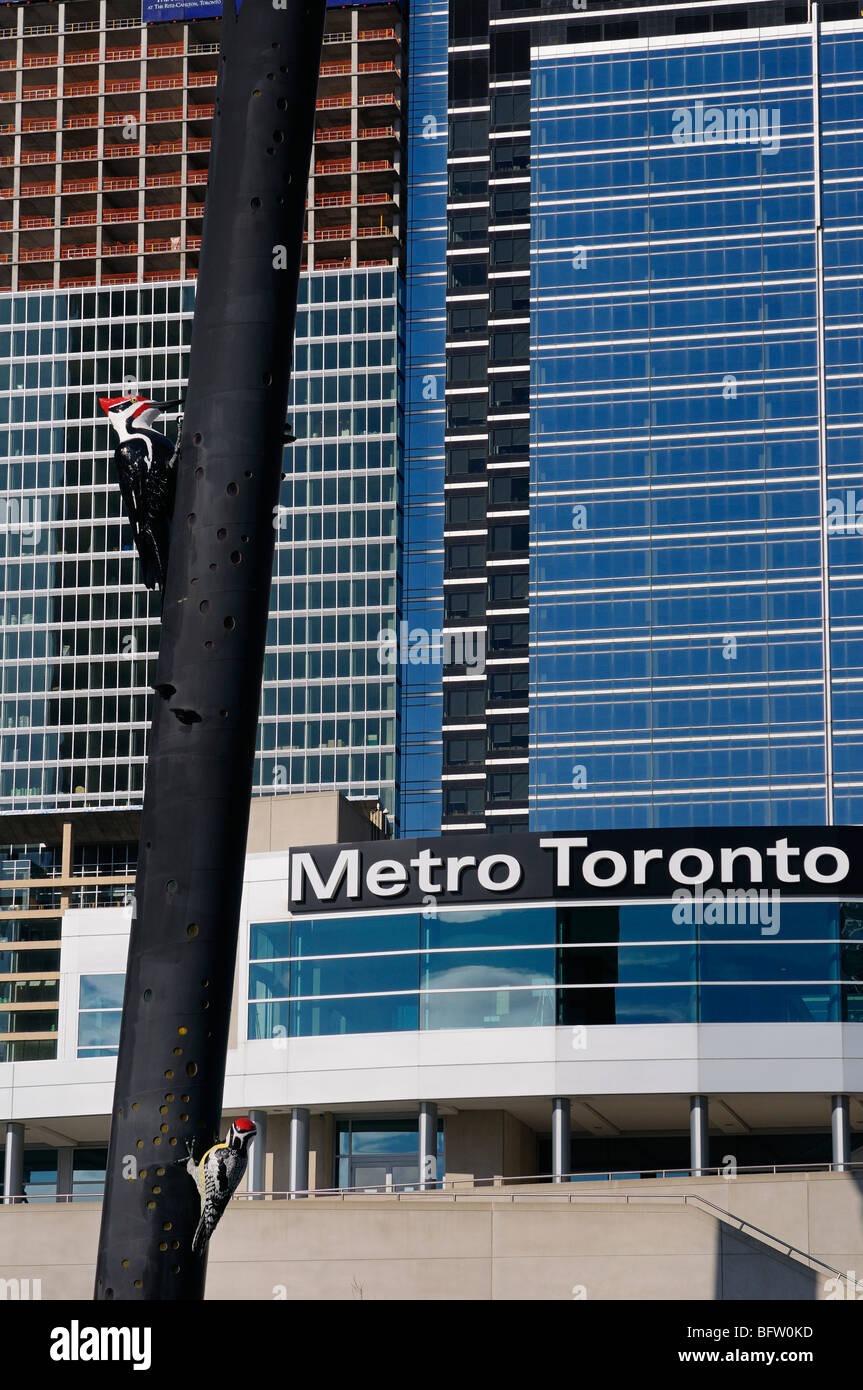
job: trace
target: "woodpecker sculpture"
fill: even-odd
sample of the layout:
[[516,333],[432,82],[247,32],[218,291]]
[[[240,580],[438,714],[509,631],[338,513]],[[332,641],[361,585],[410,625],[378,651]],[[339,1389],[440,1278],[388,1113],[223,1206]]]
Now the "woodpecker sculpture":
[[114,456],[114,464],[123,501],[141,563],[144,583],[148,589],[164,590],[179,449],[169,438],[150,427],[161,413],[183,402],[169,402],[161,406],[139,394],[113,398],[100,398],[100,404],[118,438]]
[[248,1159],[248,1143],[256,1135],[256,1127],[249,1118],[242,1117],[233,1121],[225,1141],[216,1144],[205,1153],[199,1163],[195,1162],[191,1149],[186,1167],[190,1176],[195,1182],[201,1199],[201,1215],[192,1243],[192,1251],[203,1254],[207,1243],[246,1171]]

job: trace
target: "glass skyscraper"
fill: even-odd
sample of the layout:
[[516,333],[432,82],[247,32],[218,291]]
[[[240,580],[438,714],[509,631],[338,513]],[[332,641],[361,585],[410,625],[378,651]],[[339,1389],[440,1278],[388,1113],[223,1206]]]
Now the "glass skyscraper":
[[[448,57],[447,289],[437,308],[446,321],[445,515],[442,535],[446,628],[477,634],[485,662],[443,666],[443,830],[545,830],[717,824],[849,823],[861,820],[860,624],[861,366],[856,110],[860,95],[863,30],[855,5],[620,5],[591,10],[476,0],[450,7]],[[432,804],[422,830],[436,828]]]
[[[3,684],[0,699],[0,810],[119,809],[141,805],[159,618],[159,599],[143,589],[110,458],[115,445],[98,398],[137,390],[163,402],[181,397],[186,383],[219,43],[218,3],[210,16],[190,23],[142,22],[141,0],[77,0],[66,4],[0,5],[0,177],[7,206],[0,232],[0,624]],[[338,788],[358,798],[379,797],[391,817],[395,811],[398,665],[381,660],[380,634],[396,625],[398,499],[403,431],[404,318],[401,129],[404,17],[398,3],[330,6],[324,40],[289,411],[296,443],[286,451],[276,530],[276,553],[254,786],[257,793]],[[164,428],[176,433],[176,409]]]
[[861,816],[861,554],[856,518],[835,529],[829,504],[860,488],[861,370],[858,199],[860,143],[853,137],[863,51],[857,22],[818,30],[810,23],[773,29],[535,50],[532,119],[532,644],[531,813],[538,827],[603,826],[856,822]]

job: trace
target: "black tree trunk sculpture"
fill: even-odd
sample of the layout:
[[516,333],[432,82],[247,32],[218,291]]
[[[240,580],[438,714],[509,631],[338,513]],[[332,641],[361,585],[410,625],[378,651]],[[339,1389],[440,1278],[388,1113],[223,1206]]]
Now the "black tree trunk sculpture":
[[200,1211],[195,1188],[181,1163],[190,1144],[197,1160],[216,1139],[220,1122],[274,546],[274,511],[277,507],[325,0],[241,0],[225,0],[213,140],[172,537],[168,568],[121,1035],[95,1293],[96,1299],[201,1299],[207,1262],[189,1249]]

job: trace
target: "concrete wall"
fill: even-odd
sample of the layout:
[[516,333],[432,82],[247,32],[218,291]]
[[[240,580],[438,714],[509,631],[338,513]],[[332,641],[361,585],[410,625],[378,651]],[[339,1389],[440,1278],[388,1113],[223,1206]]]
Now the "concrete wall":
[[536,1172],[536,1139],[534,1131],[504,1110],[467,1110],[445,1117],[445,1176],[448,1182],[463,1184],[499,1176],[529,1175]]
[[[685,1300],[787,1299],[803,1301],[842,1298],[846,1291],[825,1269],[814,1269],[777,1248],[777,1242],[794,1243],[842,1271],[863,1270],[863,1193],[850,1175],[824,1173],[691,1181],[673,1180],[478,1190],[461,1195],[365,1196],[232,1204],[212,1242],[208,1274],[209,1299]],[[100,1214],[96,1203],[71,1206],[0,1207],[0,1280],[40,1280],[43,1300],[90,1298]],[[702,1195],[727,1211],[738,1211],[770,1235],[737,1230],[707,1209],[683,1204],[683,1194]],[[0,1284],[0,1298],[15,1291]]]
[[298,846],[366,841],[379,836],[379,828],[368,818],[373,806],[371,802],[352,802],[339,793],[334,791],[251,798],[246,854],[279,851]]

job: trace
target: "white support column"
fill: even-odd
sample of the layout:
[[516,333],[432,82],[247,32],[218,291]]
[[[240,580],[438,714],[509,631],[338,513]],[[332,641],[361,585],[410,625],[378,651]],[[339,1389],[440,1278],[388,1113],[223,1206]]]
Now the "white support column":
[[571,1102],[569,1098],[554,1098],[552,1110],[552,1172],[554,1182],[562,1182],[570,1172],[571,1164]]
[[691,1175],[695,1177],[702,1176],[709,1165],[709,1134],[708,1097],[701,1095],[690,1096],[690,1163]]
[[832,1121],[832,1163],[835,1170],[840,1172],[845,1171],[846,1167],[850,1160],[850,1130],[849,1099],[848,1095],[833,1095],[831,1099]]
[[24,1124],[9,1121],[6,1125],[5,1138],[4,1182],[4,1204],[10,1204],[23,1196]]
[[420,1191],[436,1189],[438,1176],[437,1167],[437,1104],[429,1102],[421,1102],[419,1108],[418,1140],[419,1180]]
[[249,1117],[256,1128],[256,1133],[251,1146],[251,1160],[249,1169],[248,1186],[250,1192],[254,1194],[264,1194],[266,1190],[266,1170],[267,1112],[263,1110],[250,1111]]
[[294,1107],[291,1112],[290,1129],[289,1174],[289,1190],[292,1197],[306,1196],[308,1188],[309,1160],[309,1138],[310,1122],[309,1109],[302,1107]]

